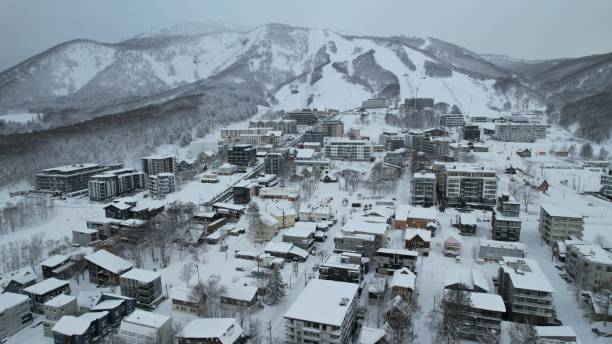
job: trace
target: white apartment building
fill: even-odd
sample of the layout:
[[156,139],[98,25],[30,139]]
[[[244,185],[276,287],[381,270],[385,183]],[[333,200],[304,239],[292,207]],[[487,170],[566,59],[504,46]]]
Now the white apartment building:
[[355,283],[340,282],[328,280],[312,279],[284,315],[286,331],[285,342],[293,344],[305,344],[309,343],[334,344],[349,343],[356,324],[356,315],[358,300],[357,296],[359,285]]
[[603,196],[607,197],[612,199],[612,170],[609,170],[608,173],[602,175],[601,178],[601,185],[602,187],[601,192]]
[[436,187],[436,178],[434,173],[415,172],[413,176],[411,192],[411,204],[425,207],[429,207],[435,205]]
[[583,216],[567,208],[561,206],[549,204],[542,204],[541,207],[539,223],[539,230],[541,238],[550,245],[555,241],[561,241],[572,238],[577,239],[582,239],[584,221]]
[[176,186],[175,173],[160,173],[156,175],[149,175],[147,181],[147,187],[149,191],[152,198],[159,199],[163,199],[167,195],[174,192]]
[[534,142],[538,139],[546,138],[547,125],[536,123],[519,123],[507,122],[505,123],[499,123],[495,125],[495,135],[497,140],[507,142]]
[[583,289],[591,291],[598,291],[602,289],[607,288],[612,285],[612,253],[608,252],[598,245],[581,242],[573,242],[567,245],[566,260],[565,260],[567,272],[575,281],[576,285]]
[[173,343],[173,339],[174,335],[172,325],[172,318],[167,316],[137,309],[122,320],[118,333],[122,344],[160,344]]
[[141,158],[142,167],[142,171],[147,175],[155,175],[161,173],[177,173],[178,171],[176,160],[176,157],[172,155],[165,155],[161,156],[153,156],[145,157]]
[[447,205],[466,203],[495,204],[497,193],[497,176],[495,170],[488,170],[478,166],[470,164],[447,164],[445,168],[444,177],[444,194]]
[[554,308],[552,295],[555,291],[538,264],[535,260],[511,257],[503,257],[503,260],[499,262],[498,277],[499,285],[498,290],[503,299],[511,319],[517,322],[527,322],[533,325],[540,325],[555,324],[556,316],[556,312]]
[[372,152],[372,146],[370,141],[366,140],[351,140],[346,137],[332,137],[330,138],[326,138],[325,143],[325,156],[330,159],[337,160],[369,160]]

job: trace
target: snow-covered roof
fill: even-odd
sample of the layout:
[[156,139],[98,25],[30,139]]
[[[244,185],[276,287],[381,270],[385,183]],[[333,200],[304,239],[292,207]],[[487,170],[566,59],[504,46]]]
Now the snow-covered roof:
[[453,243],[453,242],[461,244],[463,240],[461,236],[457,231],[453,230],[448,230],[445,237],[444,243]]
[[397,270],[394,272],[390,282],[390,287],[395,287],[408,288],[414,291],[416,283],[416,275],[411,271],[405,267],[404,268]]
[[82,227],[80,228],[76,228],[72,230],[73,232],[87,234],[93,234],[98,232],[97,230],[88,228],[86,227]]
[[235,283],[231,283],[226,286],[225,290],[222,294],[223,297],[242,301],[252,301],[256,296],[258,289],[257,287],[247,286],[241,284]]
[[242,334],[242,329],[235,318],[199,318],[193,320],[183,328],[178,337],[187,338],[206,338],[210,339],[214,338],[219,340],[223,344],[233,344]]
[[362,233],[376,235],[384,235],[388,227],[387,223],[376,223],[368,222],[357,219],[351,219],[343,226],[343,231],[350,232]]
[[503,300],[501,296],[496,294],[481,293],[473,292],[467,292],[469,296],[470,302],[470,306],[473,308],[484,310],[499,312],[505,312],[506,308]]
[[431,232],[427,230],[412,228],[407,228],[405,232],[404,239],[405,240],[411,240],[416,237],[420,237],[423,241],[428,242],[432,241],[431,240]]
[[218,202],[213,204],[213,207],[223,208],[228,209],[240,211],[244,210],[247,207],[244,205],[234,204],[232,203]]
[[401,221],[407,221],[408,216],[410,212],[411,206],[407,204],[401,204],[396,207],[395,215],[395,219]]
[[109,252],[103,249],[102,249],[83,257],[88,261],[103,268],[104,269],[113,273],[118,274],[130,269],[133,267],[132,263]]
[[8,292],[4,292],[6,293],[0,294],[0,314],[4,313],[5,310],[9,309],[29,300],[30,298],[26,295]]
[[97,167],[101,165],[94,163],[82,163],[84,164],[79,164],[60,166],[41,170],[44,172],[65,172],[63,173],[78,171],[83,169]]
[[97,304],[90,308],[90,310],[105,310],[114,309],[120,306],[124,301],[125,300],[115,299],[110,299],[101,302]]
[[605,250],[600,246],[595,244],[579,243],[570,243],[568,246],[578,251],[587,261],[603,264],[612,265],[612,253]]
[[291,243],[281,242],[269,242],[264,249],[264,251],[278,253],[287,254],[291,253],[305,258],[308,256],[308,252],[298,247]]
[[110,207],[114,207],[120,210],[126,210],[131,208],[133,206],[131,205],[126,203],[120,202],[115,202],[106,206],[105,208]]
[[30,294],[37,295],[43,295],[47,293],[57,289],[65,286],[69,284],[69,282],[64,280],[60,280],[56,278],[49,278],[31,286],[24,288],[24,291]]
[[359,264],[350,263],[346,262],[342,262],[342,255],[338,254],[331,254],[322,264],[321,262],[320,266],[327,267],[334,267],[351,270],[357,270],[357,272],[360,268]]
[[315,151],[314,149],[296,149],[296,159],[311,159],[314,157]]
[[525,251],[525,244],[520,242],[511,242],[492,240],[481,239],[480,242],[480,246],[483,247],[491,247],[509,249],[513,249],[518,250]]
[[404,249],[383,248],[381,248],[376,251],[376,253],[389,254],[394,254],[408,256],[417,256],[420,254],[416,251],[415,251]]
[[76,300],[76,297],[64,294],[59,294],[46,302],[44,305],[46,306],[57,307],[61,307],[66,305],[71,302]]
[[158,329],[168,321],[172,319],[168,316],[137,309],[126,317],[123,320],[120,327],[120,331],[125,332],[129,332],[145,334],[155,337],[157,328]]
[[121,275],[120,277],[129,279],[136,280],[143,283],[149,283],[161,277],[161,273],[149,270],[134,268]]
[[374,344],[378,343],[381,339],[385,337],[386,333],[384,329],[373,328],[367,327],[362,327],[359,338],[358,344]]
[[79,316],[79,318],[86,320],[90,322],[106,317],[108,315],[108,311],[98,311],[94,312],[90,312],[84,313]]
[[445,288],[455,285],[461,285],[468,289],[474,290],[477,287],[488,292],[490,288],[489,281],[485,274],[480,270],[473,267],[471,268],[455,268],[451,270],[446,271],[444,284]]
[[416,207],[412,207],[410,210],[408,218],[424,219],[429,220],[436,220],[437,218],[437,211],[435,207],[428,208]]
[[569,208],[558,205],[552,204],[541,204],[541,208],[547,213],[551,216],[555,217],[576,218],[583,218],[583,216]]
[[61,317],[59,321],[53,326],[52,331],[68,336],[82,335],[88,330],[90,325],[90,321],[70,315],[66,315]]
[[471,225],[476,226],[477,224],[477,219],[475,215],[476,214],[468,213],[461,213],[460,216],[460,221],[462,225]]
[[171,291],[171,299],[186,302],[193,302],[192,296],[193,294],[191,289],[178,287],[173,287]]
[[507,257],[505,255],[499,263],[501,268],[509,277],[512,283],[515,288],[553,293],[556,291],[545,276],[539,265],[535,260],[522,258]]
[[286,318],[307,321],[335,326],[341,326],[357,293],[359,285],[354,283],[340,282],[328,280],[312,279],[289,308],[284,316]]
[[57,266],[63,263],[68,260],[69,260],[69,257],[64,255],[53,255],[48,258],[42,262],[41,261],[41,266],[47,267],[51,267],[52,268]]
[[101,292],[97,291],[82,291],[77,294],[77,303],[80,309],[81,308],[89,309],[95,306],[100,300],[102,296]]
[[307,237],[311,235],[316,231],[317,227],[317,222],[301,222],[297,221],[293,227],[288,228],[284,234],[285,236],[300,237]]
[[576,338],[576,334],[571,326],[535,326],[534,328],[539,338],[540,336],[545,338],[550,337],[571,337]]

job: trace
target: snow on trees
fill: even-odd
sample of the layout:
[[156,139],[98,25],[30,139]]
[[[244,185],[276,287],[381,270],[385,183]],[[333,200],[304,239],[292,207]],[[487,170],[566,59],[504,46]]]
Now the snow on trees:
[[265,302],[270,305],[276,304],[284,297],[286,293],[285,288],[285,284],[282,277],[280,268],[278,265],[274,265],[271,273],[267,278],[265,286]]

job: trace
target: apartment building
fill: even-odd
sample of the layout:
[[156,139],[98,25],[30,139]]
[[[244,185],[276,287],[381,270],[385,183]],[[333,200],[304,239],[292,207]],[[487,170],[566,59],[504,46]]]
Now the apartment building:
[[376,265],[376,272],[383,275],[392,275],[395,271],[405,268],[407,268],[414,272],[419,253],[415,251],[403,249],[383,248],[379,248],[376,252],[373,259]]
[[601,178],[601,187],[602,185],[601,194],[604,196],[610,199],[612,199],[612,170],[608,170],[608,172],[602,175]]
[[499,141],[510,142],[534,142],[538,139],[546,138],[547,125],[536,123],[527,123],[507,122],[505,123],[499,123],[495,125],[495,136]]
[[401,148],[405,148],[405,138],[401,135],[395,132],[382,132],[379,136],[379,144],[385,147],[385,151],[394,151]]
[[473,164],[449,163],[434,165],[434,169],[438,183],[438,188],[444,198],[445,205],[459,205],[469,203],[474,203],[488,205],[495,205],[497,194],[497,178],[496,171],[492,170],[488,170],[483,167]]
[[409,108],[418,109],[430,108],[434,106],[434,99],[432,98],[421,98],[413,97],[411,98],[406,98],[404,103],[405,107]]
[[369,99],[362,101],[362,108],[367,109],[372,109],[385,108],[389,106],[390,104],[390,100],[386,98],[371,98],[373,99]]
[[145,157],[141,158],[142,170],[146,175],[156,175],[160,173],[178,173],[176,157],[172,155],[161,155],[159,156],[153,156]]
[[565,262],[568,275],[574,278],[576,285],[585,290],[596,292],[608,288],[612,285],[612,253],[605,250],[600,245],[574,241],[567,245],[566,257]]
[[285,119],[294,120],[296,121],[298,125],[313,125],[319,120],[315,110],[305,109],[288,113],[285,117]]
[[498,293],[503,299],[510,317],[513,321],[518,322],[528,323],[532,325],[540,325],[555,324],[556,320],[556,312],[554,308],[552,294],[556,292],[535,260],[511,257],[503,257],[503,260],[499,262],[498,277]]
[[503,241],[519,241],[522,224],[519,217],[520,211],[520,203],[515,200],[512,196],[503,194],[498,197],[497,204],[492,213],[492,239]]
[[450,151],[450,138],[443,136],[434,136],[426,135],[424,136],[416,136],[412,137],[412,148],[414,152],[421,152],[425,154],[429,159],[444,159],[444,157],[448,156]]
[[261,135],[265,134],[269,131],[275,129],[272,127],[249,127],[251,128],[227,129],[221,129],[220,134],[221,137],[224,143],[239,143],[241,135]]
[[319,279],[360,284],[363,279],[364,272],[362,268],[361,259],[361,255],[353,255],[342,253],[340,254],[331,254],[319,267]]
[[464,116],[461,114],[448,114],[444,115],[440,115],[440,126],[445,127],[460,127],[464,126],[465,122]]
[[280,174],[284,169],[286,158],[285,154],[276,152],[268,153],[264,159],[265,173],[268,174]]
[[374,252],[376,248],[375,244],[376,240],[374,235],[341,232],[337,234],[334,238],[334,243],[335,247],[334,252],[352,252],[361,254],[365,257],[370,257]]
[[161,278],[161,274],[158,272],[142,269],[132,269],[120,275],[119,282],[122,295],[134,298],[139,306],[151,309],[153,308],[163,300]]
[[312,143],[317,142],[323,144],[324,142],[324,136],[322,132],[318,130],[307,130],[304,134],[303,138],[303,142],[308,143]]
[[88,183],[91,177],[95,175],[115,169],[121,168],[122,164],[112,165],[103,165],[91,163],[69,165],[45,169],[36,175],[36,189],[39,190],[69,193],[88,189]]
[[136,310],[123,319],[119,328],[118,335],[122,343],[127,344],[162,344],[174,342],[174,334],[171,317],[140,310]]
[[156,199],[163,199],[167,195],[176,191],[176,179],[174,173],[159,173],[155,175],[149,175],[147,178],[147,188],[149,191],[151,198]]
[[88,268],[90,280],[91,283],[108,286],[115,286],[119,285],[119,276],[131,269],[134,265],[132,263],[121,258],[103,249],[102,249],[88,255],[83,258],[88,262]]
[[344,123],[340,120],[323,120],[320,125],[323,136],[328,137],[342,137],[344,134]]
[[561,241],[568,239],[582,239],[584,221],[583,216],[567,208],[561,206],[549,204],[542,204],[541,206],[539,224],[539,230],[541,238],[547,243],[552,246],[553,242],[560,240]]
[[431,173],[421,172],[417,172],[413,174],[411,193],[411,204],[424,207],[428,207],[433,206],[436,202],[436,179],[435,174]]
[[262,134],[241,134],[236,142],[238,142],[241,144],[249,144],[257,146],[261,146],[268,145],[275,147],[279,145],[282,135],[282,131],[270,130]]
[[480,129],[478,125],[465,125],[463,128],[463,139],[469,141],[480,141]]
[[478,257],[486,261],[497,261],[502,260],[504,256],[519,258],[525,258],[526,252],[524,243],[489,240],[482,239],[480,242]]
[[[499,334],[501,330],[501,325],[502,317],[506,311],[506,307],[504,301],[500,295],[493,294],[446,290],[444,301],[446,303],[454,303],[460,319],[458,329],[459,334],[462,338],[470,340],[480,340],[483,333]],[[465,293],[465,299],[470,301],[462,305],[455,303],[464,298],[452,297],[457,293]]]
[[52,329],[57,322],[65,315],[76,315],[78,312],[77,298],[73,296],[61,294],[46,302],[43,307],[45,318],[43,321],[43,334],[47,337],[52,337],[53,335]]
[[54,278],[49,278],[23,289],[25,294],[30,296],[32,308],[33,312],[42,313],[43,311],[43,306],[46,302],[60,294],[70,294],[71,291],[70,286],[68,281]]
[[228,163],[237,166],[243,170],[247,167],[253,165],[256,161],[256,149],[252,145],[248,144],[236,144],[231,147],[228,151]]
[[92,175],[88,183],[90,201],[104,201],[116,197],[125,195],[136,190],[142,189],[146,187],[145,180],[146,176],[144,172],[139,171],[132,169],[121,169],[104,172],[106,173]]
[[325,156],[330,159],[337,160],[369,160],[372,152],[372,146],[370,141],[364,140],[351,140],[345,137],[339,138],[327,138],[325,142]]
[[325,344],[332,344],[350,343],[356,327],[356,319],[358,300],[358,284],[317,279],[312,279],[292,304],[284,315],[286,332],[285,343],[298,344],[316,343]]
[[281,120],[269,120],[249,121],[249,128],[270,128],[276,131],[281,131],[283,135],[288,134],[297,134],[297,120],[292,120],[283,119]]
[[33,318],[30,309],[31,302],[29,297],[25,295],[10,292],[6,292],[0,295],[0,338],[4,338],[12,335],[31,323]]

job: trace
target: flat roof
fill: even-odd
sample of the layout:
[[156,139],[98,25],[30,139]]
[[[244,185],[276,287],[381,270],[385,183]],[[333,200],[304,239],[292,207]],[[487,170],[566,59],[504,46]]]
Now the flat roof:
[[571,326],[534,326],[535,330],[538,336],[541,337],[576,337],[576,334]]
[[159,328],[169,320],[171,319],[171,317],[151,312],[136,309],[122,321],[122,328],[124,322],[153,328]]
[[77,171],[82,169],[98,167],[102,167],[101,165],[94,163],[84,163],[82,164],[77,164],[60,166],[51,168],[44,169],[41,171],[46,172],[60,172],[64,173]]
[[584,217],[580,214],[572,210],[571,208],[553,204],[541,204],[541,208],[547,213],[551,216],[557,217],[574,218],[582,218]]
[[600,246],[595,244],[579,243],[571,243],[567,245],[574,248],[581,253],[584,257],[590,261],[603,264],[612,265],[612,253],[605,250]]
[[24,302],[27,302],[30,298],[26,295],[8,292],[4,292],[6,293],[0,294],[0,313],[2,313],[6,310],[10,308],[14,307]]
[[498,248],[513,249],[523,251],[525,251],[525,244],[520,242],[513,242],[501,241],[491,240],[481,239],[480,242],[480,246],[483,247],[493,247]]
[[62,255],[54,255],[49,257],[42,262],[41,261],[41,266],[50,267],[56,267],[56,266],[61,264],[70,259],[68,256]]
[[343,231],[350,232],[357,232],[376,235],[384,235],[388,227],[387,223],[378,223],[368,222],[360,220],[355,219],[351,219],[343,226]]
[[504,256],[499,263],[500,267],[509,277],[514,287],[520,289],[541,291],[543,292],[554,293],[555,291],[553,287],[545,276],[539,265],[536,261],[531,259],[510,257]]
[[341,326],[353,301],[357,294],[359,284],[317,279],[312,279],[289,308],[284,316],[286,318],[313,322],[336,326]]
[[437,218],[437,209],[434,207],[428,208],[416,207],[411,207],[408,217],[409,218],[423,219],[432,220],[436,220]]
[[409,256],[418,256],[418,252],[410,250],[404,249],[383,248],[382,248],[379,248],[376,252],[376,253],[380,253],[395,254]]
[[469,296],[470,302],[470,307],[484,310],[500,312],[505,312],[506,308],[503,300],[501,296],[496,294],[481,293],[473,292],[467,292]]
[[133,268],[128,271],[120,276],[121,278],[125,278],[140,281],[138,282],[149,283],[161,277],[161,275],[159,272],[143,269]]
[[66,315],[61,317],[59,321],[53,326],[52,331],[60,333],[64,335],[72,336],[75,335],[82,335],[88,330],[91,323],[87,320],[73,316]]
[[44,305],[47,306],[56,307],[60,307],[65,305],[71,302],[76,300],[76,297],[64,294],[59,294],[46,302]]

